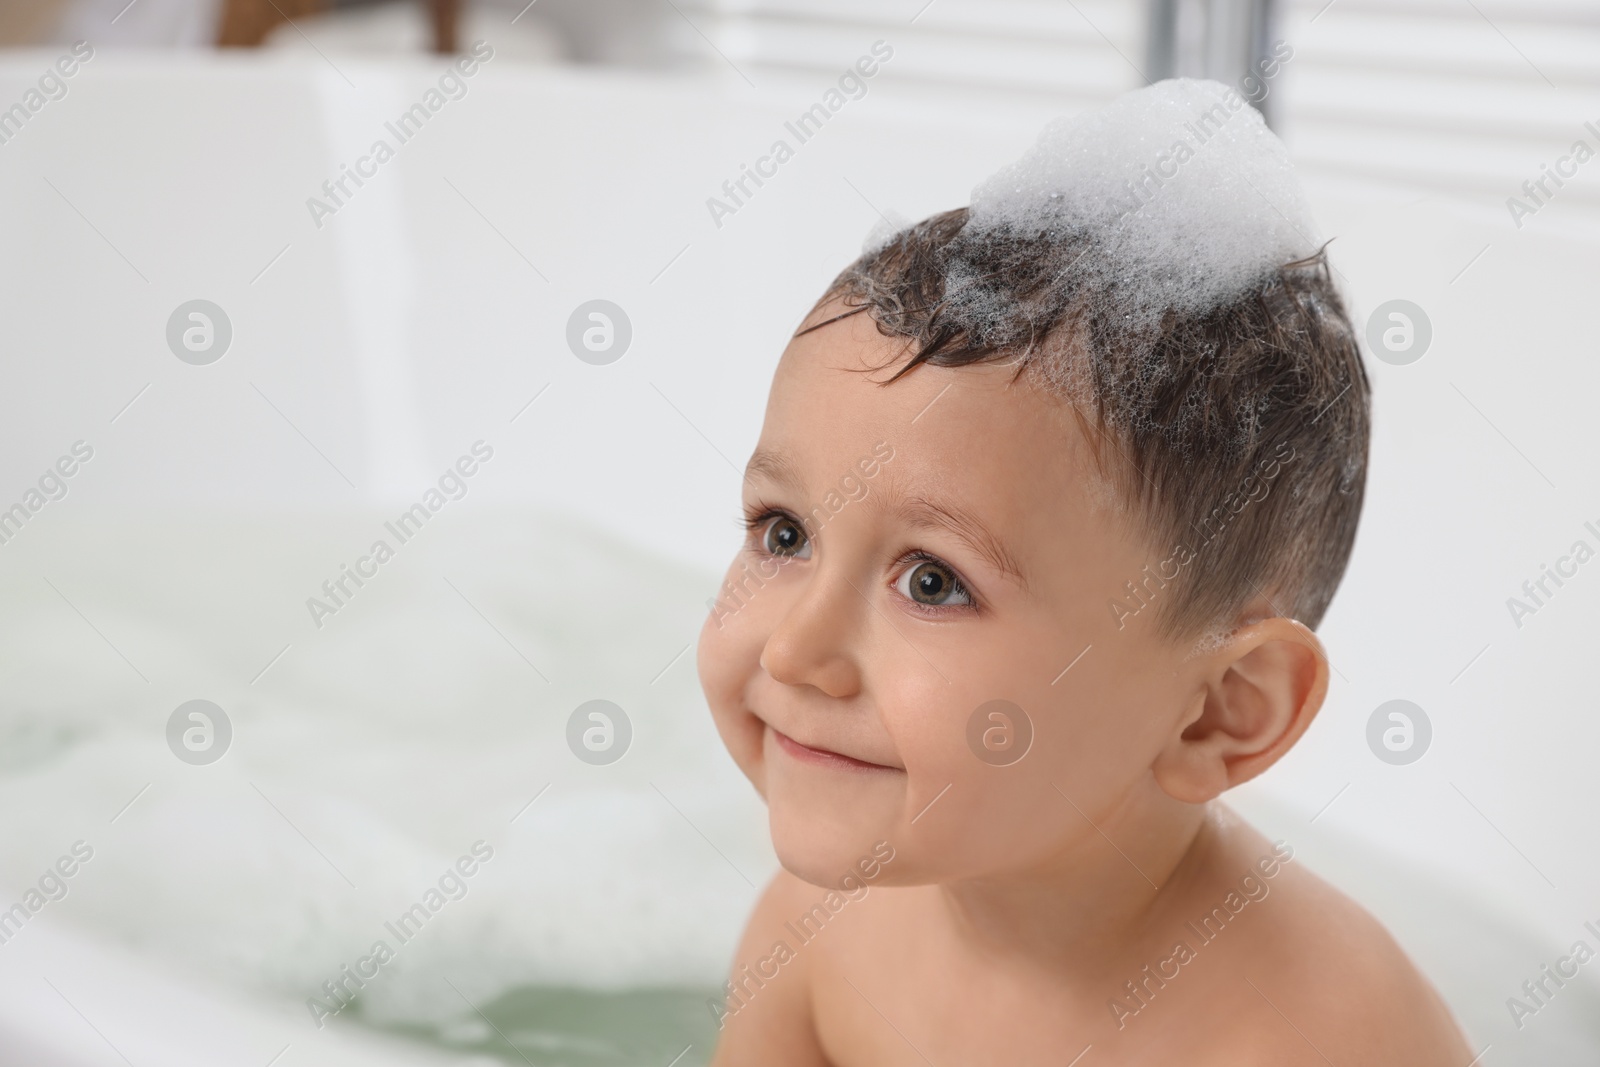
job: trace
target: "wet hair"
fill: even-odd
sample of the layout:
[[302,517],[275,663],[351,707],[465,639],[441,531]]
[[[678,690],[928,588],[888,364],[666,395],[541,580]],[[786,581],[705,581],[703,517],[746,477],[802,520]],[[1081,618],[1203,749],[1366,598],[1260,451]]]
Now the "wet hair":
[[960,207],[903,228],[863,254],[836,277],[816,307],[846,308],[801,332],[865,310],[884,336],[904,339],[912,356],[884,385],[926,364],[950,368],[981,363],[1008,363],[1074,407],[1100,470],[1158,557],[1111,602],[1118,621],[1153,604],[1159,633],[1172,639],[1227,632],[1250,601],[1266,596],[1273,612],[1317,627],[1349,562],[1363,498],[1370,434],[1369,387],[1352,325],[1332,280],[1324,246],[1311,255],[1261,272],[1208,307],[1166,309],[1143,324],[1118,310],[1126,305],[1085,278],[1116,279],[1116,271],[1066,269],[1095,259],[1100,243],[1089,229],[1076,235],[968,227],[968,209]]

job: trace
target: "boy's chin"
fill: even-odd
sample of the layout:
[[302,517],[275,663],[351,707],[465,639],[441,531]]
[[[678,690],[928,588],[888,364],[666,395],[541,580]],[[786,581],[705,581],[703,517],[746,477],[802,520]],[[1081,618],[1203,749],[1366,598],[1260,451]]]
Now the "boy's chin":
[[769,808],[769,824],[774,849],[781,864],[786,871],[805,882],[828,889],[838,889],[847,875],[862,879],[864,863],[868,870],[878,870],[868,881],[883,885],[890,870],[874,863],[875,847],[882,854],[881,843],[896,844],[887,827],[880,832],[864,820],[845,826],[824,823],[800,813],[786,813],[776,808]]

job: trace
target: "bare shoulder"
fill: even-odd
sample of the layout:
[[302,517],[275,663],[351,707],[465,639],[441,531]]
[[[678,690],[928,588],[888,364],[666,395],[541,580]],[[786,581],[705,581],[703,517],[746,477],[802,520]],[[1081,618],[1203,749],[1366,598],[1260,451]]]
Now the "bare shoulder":
[[1253,1021],[1250,1061],[1263,1064],[1353,1062],[1375,1067],[1465,1067],[1472,1057],[1461,1031],[1441,997],[1385,927],[1352,899],[1316,875],[1293,853],[1279,868],[1258,920],[1246,926],[1249,950],[1235,957],[1242,984],[1238,994]]
[[741,937],[730,971],[724,999],[718,1019],[719,1037],[712,1067],[757,1062],[782,1067],[829,1067],[817,1039],[812,1009],[808,953],[796,951],[791,926],[792,918],[811,904],[818,890],[781,868],[763,891]]

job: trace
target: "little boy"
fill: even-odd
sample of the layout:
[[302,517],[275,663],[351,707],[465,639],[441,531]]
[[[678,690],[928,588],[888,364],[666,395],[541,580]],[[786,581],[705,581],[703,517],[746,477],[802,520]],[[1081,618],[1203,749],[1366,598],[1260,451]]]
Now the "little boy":
[[1330,667],[1315,633],[1350,555],[1363,495],[1369,432],[1369,390],[1355,339],[1282,146],[1238,95],[1213,82],[1169,81],[1128,95],[1090,116],[1050,126],[1031,153],[975,190],[972,204],[882,236],[832,284],[781,357],[743,489],[747,540],[700,638],[699,674],[723,741],[765,800],[781,871],[763,894],[743,938],[720,1006],[718,1066],[1057,1065],[1467,1067],[1472,1056],[1441,999],[1371,916],[1303,868],[1290,841],[1268,842],[1214,799],[1272,766],[1307,730],[1326,695]]

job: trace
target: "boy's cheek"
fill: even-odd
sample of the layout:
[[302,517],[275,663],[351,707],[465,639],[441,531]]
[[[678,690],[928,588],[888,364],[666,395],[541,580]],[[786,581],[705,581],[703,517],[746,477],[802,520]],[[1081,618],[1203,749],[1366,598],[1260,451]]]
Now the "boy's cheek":
[[697,652],[697,667],[701,686],[720,736],[738,765],[749,777],[760,759],[763,725],[745,705],[743,694],[747,692],[750,672],[744,661],[748,660],[751,667],[759,669],[759,651],[753,657],[743,650],[735,633],[720,628],[709,617],[703,628]]
[[769,756],[766,725],[754,712],[750,704],[751,680],[759,669],[760,646],[747,647],[741,642],[731,642],[724,636],[703,638],[700,651],[702,687],[718,734],[726,751],[763,799],[769,801]]
[[766,729],[764,723],[738,704],[711,699],[713,722],[725,748],[736,764],[764,799],[767,795],[766,766],[764,747]]

